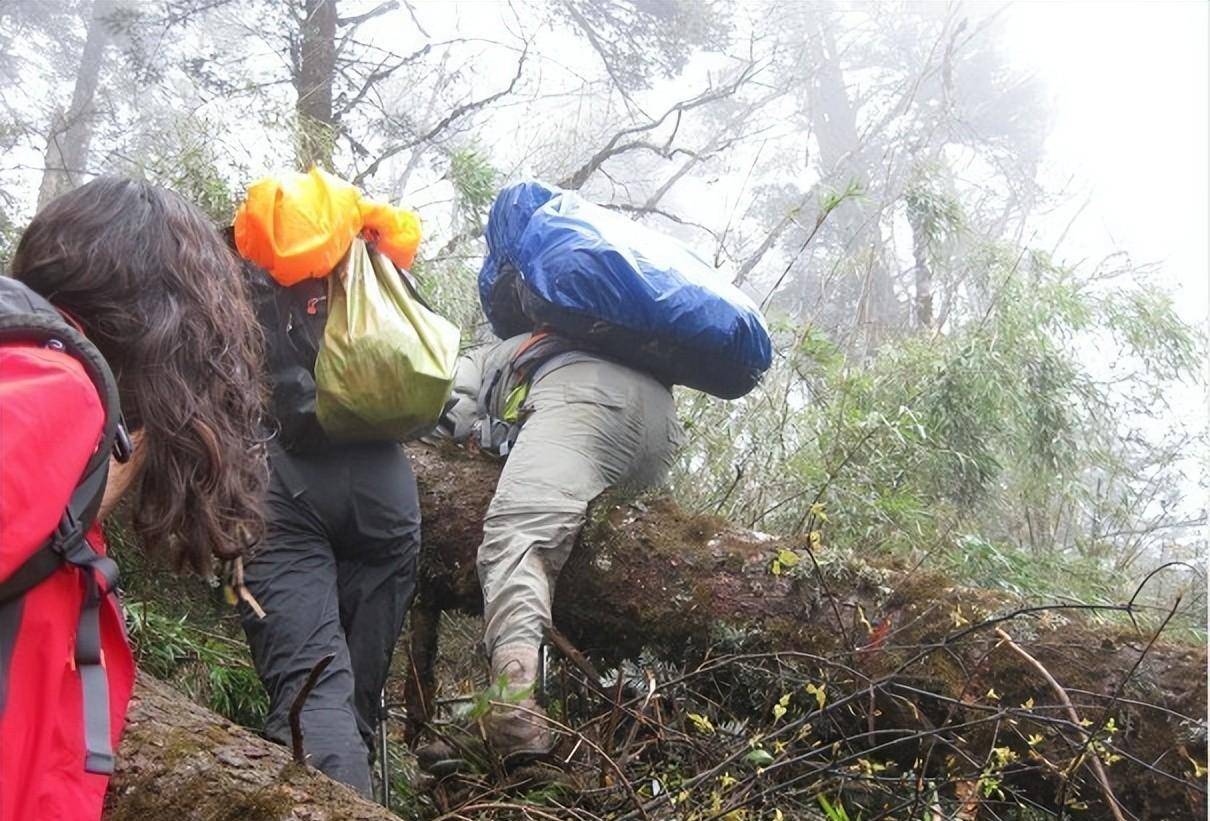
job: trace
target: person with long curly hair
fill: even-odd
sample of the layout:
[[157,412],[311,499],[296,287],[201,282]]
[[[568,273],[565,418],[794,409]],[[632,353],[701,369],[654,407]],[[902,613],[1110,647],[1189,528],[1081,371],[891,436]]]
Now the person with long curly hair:
[[8,278],[0,278],[0,589],[0,819],[98,819],[133,683],[134,667],[112,585],[114,572],[98,523],[125,496],[135,533],[147,551],[169,555],[177,568],[208,574],[216,560],[236,560],[263,532],[261,506],[268,477],[259,431],[263,400],[260,382],[260,335],[237,264],[204,214],[173,192],[139,181],[103,176],[52,201],[37,214],[19,239]]

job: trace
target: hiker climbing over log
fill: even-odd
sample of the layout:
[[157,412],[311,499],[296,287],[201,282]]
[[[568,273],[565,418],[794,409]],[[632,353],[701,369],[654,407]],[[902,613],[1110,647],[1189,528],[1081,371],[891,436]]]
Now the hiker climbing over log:
[[267,429],[271,480],[266,503],[267,534],[246,565],[244,580],[250,593],[239,605],[256,669],[270,697],[264,733],[272,740],[295,747],[310,764],[368,797],[372,794],[371,767],[382,692],[395,645],[414,595],[420,538],[420,513],[414,474],[400,442],[414,431],[431,428],[447,397],[458,346],[457,330],[416,302],[400,269],[410,266],[420,239],[420,223],[413,213],[363,198],[354,187],[316,168],[305,174],[284,174],[254,182],[234,219],[233,240],[245,267],[267,342],[266,374],[272,393]]
[[[585,522],[589,502],[607,490],[638,491],[660,485],[672,465],[683,437],[671,386],[684,383],[723,396],[740,396],[752,387],[768,364],[769,340],[758,310],[703,262],[674,242],[568,194],[531,181],[504,189],[494,203],[487,231],[489,253],[480,275],[480,291],[489,320],[502,340],[481,348],[460,360],[452,403],[442,418],[440,433],[507,459],[485,518],[477,559],[486,623],[484,645],[489,656],[492,681],[505,683],[510,704],[493,710],[484,721],[488,746],[508,767],[547,755],[555,742],[535,697],[542,641],[550,624],[555,584]],[[443,740],[420,749],[420,764],[436,774],[458,768],[459,752]]]
[[[553,742],[533,697],[544,630],[550,625],[553,588],[583,523],[589,502],[608,488],[644,489],[661,483],[671,465],[681,436],[670,389],[650,375],[577,348],[574,342],[553,332],[541,331],[490,345],[461,360],[456,383],[457,402],[443,420],[458,442],[474,439],[480,447],[508,456],[484,523],[484,539],[478,550],[478,574],[484,591],[485,637],[493,681],[505,677],[511,690],[526,693],[515,708],[494,712],[488,719],[491,746],[501,756],[514,761],[546,754]],[[425,754],[431,758],[445,751],[432,748]]]

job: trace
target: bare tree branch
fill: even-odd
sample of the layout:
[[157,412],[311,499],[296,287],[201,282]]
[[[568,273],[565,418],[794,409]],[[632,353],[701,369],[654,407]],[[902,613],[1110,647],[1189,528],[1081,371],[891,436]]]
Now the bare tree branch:
[[589,21],[582,15],[573,2],[566,2],[565,7],[575,23],[584,33],[589,42],[600,58],[614,86],[618,91],[629,108],[636,110],[644,116],[650,118],[646,111],[633,100],[625,86],[617,75],[604,47]]
[[[626,138],[655,130],[671,117],[734,95],[740,87],[752,79],[757,69],[755,63],[748,63],[733,82],[720,88],[703,92],[692,98],[675,103],[659,118],[651,122],[622,129],[615,133],[601,150],[595,153],[589,160],[573,173],[559,182],[559,187],[574,190],[579,189],[610,158],[637,148],[651,148],[651,143],[640,140],[623,142]],[[667,156],[662,149],[655,148],[655,152]]]
[[404,0],[403,7],[407,10],[412,21],[415,25],[418,31],[427,38],[430,36],[421,23],[412,4],[406,0]]
[[519,59],[515,73],[507,88],[488,96],[456,107],[429,130],[415,139],[389,147],[382,152],[376,160],[354,177],[353,184],[360,185],[367,179],[375,174],[386,160],[400,153],[430,140],[463,116],[472,113],[513,92],[522,75],[524,65],[528,55],[528,42]]
[[433,44],[429,43],[416,51],[403,57],[395,64],[384,68],[386,58],[380,63],[376,69],[368,73],[362,83],[360,88],[350,101],[343,104],[334,114],[334,120],[339,122],[340,118],[352,111],[371,90],[375,84],[390,77],[398,69],[423,57],[431,51]]
[[348,17],[337,17],[337,25],[341,27],[351,26],[356,27],[370,20],[388,12],[398,8],[398,0],[387,0],[376,7],[364,13]]
[[816,191],[816,187],[812,187],[795,206],[789,209],[781,219],[766,235],[764,239],[758,247],[741,265],[735,277],[734,284],[739,285],[744,283],[753,270],[776,243],[788,227],[794,223],[801,212],[809,203]]
[[672,222],[702,230],[712,237],[717,238],[716,232],[704,224],[688,220],[668,211],[653,206],[625,204],[602,204],[606,209],[619,211],[638,216],[649,214],[660,216]]

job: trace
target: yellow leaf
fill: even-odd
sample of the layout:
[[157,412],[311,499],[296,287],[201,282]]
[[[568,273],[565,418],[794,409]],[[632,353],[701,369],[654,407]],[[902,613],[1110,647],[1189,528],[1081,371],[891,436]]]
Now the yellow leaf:
[[688,713],[688,717],[694,724],[698,731],[707,734],[711,734],[716,730],[707,716],[694,713]]
[[1021,704],[1021,708],[1028,710],[1032,710],[1035,704],[1034,699],[1031,697]]
[[1036,734],[1032,734],[1028,737],[1027,742],[1030,747],[1034,747],[1041,743],[1044,739],[1042,735]]
[[724,772],[719,778],[720,785],[726,790],[737,783],[737,779],[728,772]]
[[969,624],[969,622],[962,614],[960,605],[951,612],[951,619],[955,627],[960,627]]
[[866,629],[867,633],[873,633],[874,629],[865,614],[864,610],[859,603],[857,606],[857,615],[858,619]]
[[784,816],[781,810],[775,808],[773,817],[773,821],[784,821]]
[[777,560],[784,568],[792,568],[798,564],[800,560],[799,556],[792,551],[784,548],[778,551]]
[[985,697],[993,701],[998,701],[1001,697],[995,692],[994,688],[990,688]]
[[1188,751],[1184,746],[1180,746],[1179,750],[1192,766],[1194,773],[1194,777],[1199,780],[1205,778],[1207,774],[1207,767],[1196,760]]
[[992,752],[997,761],[998,765],[1002,767],[1018,759],[1018,754],[1009,747],[994,747]]
[[857,769],[865,775],[871,775],[886,770],[886,765],[863,758],[859,758],[857,762]]
[[811,508],[811,513],[822,521],[826,523],[828,519],[825,509],[824,503],[814,503]]
[[810,544],[812,548],[818,548],[821,543],[822,536],[820,531],[810,531],[809,538]]
[[773,745],[775,755],[781,755],[786,749],[788,745],[787,742],[781,741],[775,741]]
[[780,576],[782,571],[782,565],[778,559],[774,559],[771,566],[771,573],[776,576]]
[[814,695],[818,705],[819,709],[823,709],[826,702],[826,693],[825,688],[808,682],[804,687],[805,691],[809,694]]

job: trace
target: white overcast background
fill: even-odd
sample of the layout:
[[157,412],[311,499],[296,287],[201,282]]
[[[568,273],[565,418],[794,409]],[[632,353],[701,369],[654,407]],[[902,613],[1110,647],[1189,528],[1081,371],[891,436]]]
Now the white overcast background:
[[[1205,323],[1208,311],[1210,268],[1208,229],[1210,224],[1208,148],[1210,5],[1202,0],[1170,2],[1058,2],[1033,0],[1014,4],[1005,11],[1007,43],[1017,66],[1032,71],[1045,82],[1052,100],[1053,127],[1046,145],[1046,177],[1053,186],[1072,178],[1073,209],[1087,199],[1089,203],[1058,251],[1071,261],[1085,257],[1092,261],[1113,250],[1127,250],[1136,262],[1159,262],[1162,279],[1175,290],[1183,317]],[[1053,219],[1049,229],[1061,231],[1067,219]]]
[[[1059,260],[1092,264],[1113,251],[1126,251],[1136,263],[1156,263],[1156,276],[1174,294],[1181,316],[1210,330],[1210,80],[1210,4],[1202,0],[1139,2],[1051,2],[1032,0],[1005,9],[1007,43],[1016,64],[1044,80],[1052,101],[1052,129],[1046,144],[1045,180],[1052,186],[1067,184],[1072,196],[1068,207],[1040,222],[1039,231],[1060,234],[1075,211],[1087,203],[1058,249]],[[1205,429],[1210,423],[1210,361],[1204,368],[1207,385],[1191,387],[1172,398],[1172,410]],[[1188,509],[1210,510],[1210,454],[1188,454],[1190,463],[1201,462],[1201,482],[1191,481]],[[1205,546],[1208,531],[1204,525],[1191,535]],[[1003,7],[979,6],[991,14]]]

